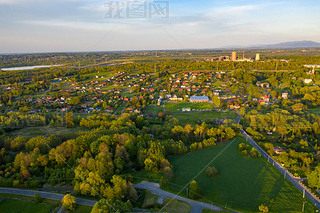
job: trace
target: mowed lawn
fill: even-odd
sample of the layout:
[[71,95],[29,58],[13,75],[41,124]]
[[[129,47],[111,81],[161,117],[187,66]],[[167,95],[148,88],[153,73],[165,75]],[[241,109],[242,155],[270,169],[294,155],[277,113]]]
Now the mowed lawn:
[[[216,167],[219,173],[216,177],[212,178],[207,177],[204,171],[195,179],[198,183],[201,191],[202,201],[211,203],[224,207],[226,204],[228,208],[244,212],[259,212],[258,207],[262,204],[269,206],[269,212],[301,212],[303,203],[302,193],[297,189],[288,181],[270,164],[263,158],[258,159],[246,158],[241,156],[238,150],[239,143],[246,141],[238,136],[233,142],[231,141],[225,144],[186,154],[182,156],[174,156],[169,158],[174,168],[174,176],[169,182],[166,190],[176,193],[183,191],[179,194],[185,196],[186,190],[181,189],[190,181],[212,160],[216,158],[210,165]],[[316,208],[308,200],[305,206],[305,212],[315,212]]]
[[180,123],[183,124],[194,124],[198,121],[215,120],[213,119],[220,118],[218,119],[225,118],[234,119],[238,116],[235,113],[231,112],[191,112],[189,113],[184,113],[172,114],[172,116],[178,119],[179,119]]
[[212,110],[216,108],[210,103],[205,103],[207,102],[202,103],[198,103],[182,102],[178,102],[176,103],[165,103],[165,109],[168,110],[173,113],[178,112],[182,110],[182,108],[191,108],[191,110]]
[[38,203],[30,201],[20,200],[4,198],[4,199],[0,201],[0,212],[3,213],[22,213],[20,212],[27,213],[50,213],[54,206],[41,203]]

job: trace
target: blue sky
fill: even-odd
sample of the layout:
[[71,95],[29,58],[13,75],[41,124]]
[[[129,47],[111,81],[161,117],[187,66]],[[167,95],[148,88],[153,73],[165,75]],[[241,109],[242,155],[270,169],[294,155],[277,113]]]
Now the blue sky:
[[[115,16],[116,6],[116,1],[100,0],[0,0],[0,53],[53,52],[78,51],[103,51],[126,50],[165,49],[216,48],[233,45],[240,46],[277,43],[286,41],[307,40],[320,41],[320,2],[308,0],[278,1],[225,0],[219,1],[195,0],[177,1],[179,0],[147,1],[138,0],[134,2],[135,6],[132,6],[132,1],[119,0],[118,2],[125,5],[121,13],[121,18],[107,16],[108,11],[114,6],[113,13],[108,13]],[[169,17],[165,18],[163,13],[155,13],[149,17],[135,18],[135,14],[131,13],[139,5],[146,5],[154,11],[160,6],[165,9],[166,2],[169,6]],[[126,10],[130,12],[130,17],[126,14]]]

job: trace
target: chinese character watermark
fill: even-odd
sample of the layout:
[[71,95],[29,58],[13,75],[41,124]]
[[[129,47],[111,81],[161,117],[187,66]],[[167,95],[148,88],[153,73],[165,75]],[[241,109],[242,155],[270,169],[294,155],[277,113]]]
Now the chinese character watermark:
[[156,17],[165,18],[169,18],[169,2],[167,1],[146,1],[142,0],[142,1],[135,0],[133,1],[111,1],[105,4],[107,11],[105,15],[105,18],[152,18],[158,16]]

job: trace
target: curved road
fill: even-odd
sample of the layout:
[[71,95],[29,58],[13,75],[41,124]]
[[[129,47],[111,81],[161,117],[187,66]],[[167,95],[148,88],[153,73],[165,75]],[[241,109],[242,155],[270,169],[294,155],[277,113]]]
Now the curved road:
[[[0,187],[0,193],[3,193],[21,195],[30,196],[34,197],[36,192],[38,192],[41,196],[43,198],[55,200],[59,200],[61,201],[64,196],[63,194],[52,193],[50,192],[37,191],[21,189],[11,188],[6,188]],[[79,204],[87,206],[94,206],[94,205],[97,201],[92,200],[88,200],[79,198],[76,198],[76,203]]]
[[197,201],[193,200],[165,191],[161,189],[158,183],[154,183],[143,181],[141,183],[132,185],[136,188],[146,189],[150,191],[152,193],[159,196],[158,201],[163,202],[163,201],[166,197],[170,197],[189,203],[192,207],[191,213],[201,213],[203,209],[208,209],[213,210],[219,212],[223,211],[227,211],[229,210],[225,210],[220,207]]
[[[247,132],[242,129],[240,129],[241,134],[245,137],[248,142],[260,152],[262,156],[266,158],[271,164],[275,166],[275,168],[297,188],[304,194],[306,198],[308,198],[320,211],[320,199],[310,192],[308,188],[301,184],[300,179],[295,177],[290,173],[287,170],[287,169],[282,166],[276,161],[259,146],[247,133]],[[240,116],[238,116],[236,120],[238,123],[240,120]]]

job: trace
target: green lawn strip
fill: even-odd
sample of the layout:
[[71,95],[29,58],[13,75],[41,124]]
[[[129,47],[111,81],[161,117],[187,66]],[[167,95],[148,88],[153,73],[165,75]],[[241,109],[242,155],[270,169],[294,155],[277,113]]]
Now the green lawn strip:
[[9,198],[3,198],[0,202],[0,209],[1,213],[22,213],[20,212],[27,213],[47,213],[51,212],[54,207],[54,205],[50,205],[43,203],[37,203],[33,201],[21,200]]
[[[268,206],[271,212],[301,212],[303,202],[302,193],[297,189],[279,173],[277,169],[267,162],[264,158],[256,159],[248,158],[240,156],[238,149],[239,143],[246,141],[242,138],[238,137],[225,151],[210,164],[210,166],[216,167],[219,173],[216,177],[212,178],[207,177],[204,172],[199,175],[196,180],[199,185],[202,197],[200,201],[211,203],[215,205],[224,206],[226,205],[228,209],[234,209],[247,212],[257,212],[260,205],[264,204]],[[174,177],[170,179],[165,190],[177,193],[181,191],[183,187],[197,175],[199,171],[203,168],[225,148],[230,144],[228,143],[179,156],[170,157],[169,159],[174,169]],[[314,212],[316,208],[308,201],[305,206],[305,212]],[[179,195],[186,196],[186,190],[183,190]]]
[[145,198],[143,203],[142,208],[147,208],[152,206],[156,204],[156,200],[157,201],[159,196],[157,195],[152,194],[149,190],[146,190]]
[[[30,201],[34,201],[35,199],[35,198],[30,196],[20,195],[12,194],[0,193],[0,198],[12,198],[22,200]],[[60,203],[60,201],[56,200],[49,199],[43,198],[42,201],[42,203],[55,205]]]
[[208,209],[203,209],[201,213],[216,213],[216,211]]
[[93,207],[81,205],[77,204],[76,207],[76,209],[72,211],[69,212],[71,213],[90,213]]
[[162,212],[179,213],[187,213],[191,212],[192,207],[189,203],[182,201],[169,197],[168,197],[164,200]]

